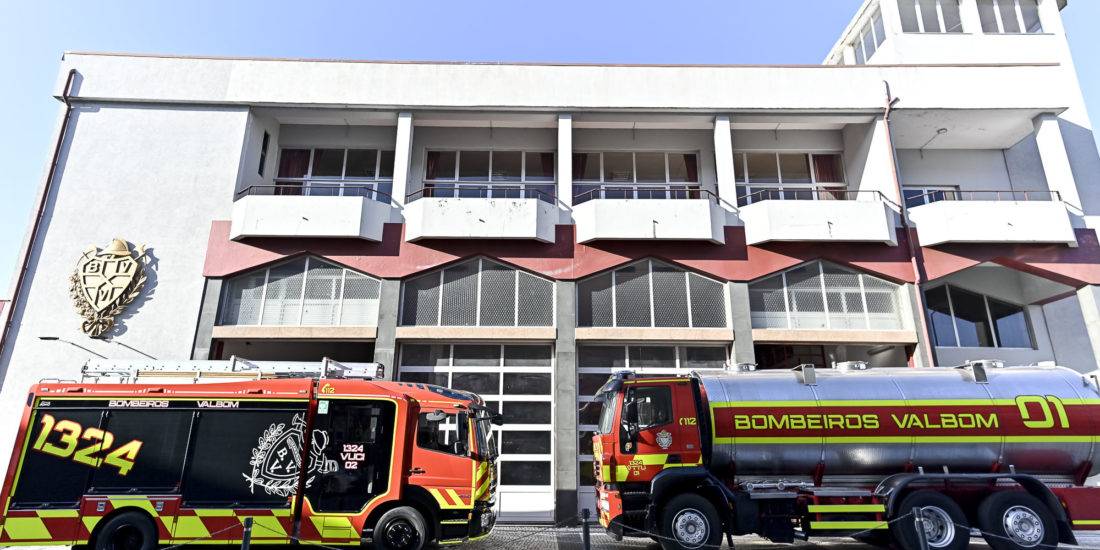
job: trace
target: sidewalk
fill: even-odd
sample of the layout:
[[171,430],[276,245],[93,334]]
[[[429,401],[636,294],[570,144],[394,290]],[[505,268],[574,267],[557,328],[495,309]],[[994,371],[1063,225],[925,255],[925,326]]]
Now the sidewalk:
[[[581,529],[572,527],[548,529],[546,525],[523,525],[510,524],[497,526],[488,538],[462,546],[469,550],[583,550],[581,539]],[[849,538],[815,538],[810,541],[797,541],[792,545],[783,545],[769,542],[757,536],[734,537],[734,544],[738,550],[776,550],[786,547],[803,547],[807,550],[814,547],[825,547],[836,550],[871,550],[877,547],[859,543]],[[636,538],[625,538],[621,541],[616,541],[606,534],[597,524],[590,529],[591,547],[598,550],[660,550],[658,544],[648,539]],[[1077,532],[1079,546],[1093,550],[1100,550],[1100,531]],[[988,546],[981,538],[973,538],[971,548],[986,550]],[[1061,548],[1071,549],[1076,547],[1061,544]]]

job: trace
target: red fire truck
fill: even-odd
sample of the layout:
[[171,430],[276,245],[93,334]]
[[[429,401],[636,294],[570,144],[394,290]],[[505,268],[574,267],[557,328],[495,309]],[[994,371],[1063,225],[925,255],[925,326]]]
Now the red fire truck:
[[1017,550],[1075,543],[1073,529],[1100,529],[1100,488],[1083,486],[1086,478],[1096,474],[1100,418],[1100,393],[1095,379],[1061,367],[1002,367],[996,362],[978,362],[959,368],[868,369],[863,363],[844,363],[828,370],[806,365],[792,371],[742,372],[657,378],[618,373],[601,389],[602,412],[593,446],[600,523],[616,536],[651,536],[671,550],[720,546],[724,535],[758,534],[773,541],[788,542],[813,536],[852,536],[876,544],[896,543],[906,550],[921,548],[921,533],[931,549],[964,550],[976,528],[994,550]]
[[[489,439],[490,423],[499,421],[476,395],[431,385],[380,381],[353,375],[357,371],[327,362],[318,378],[315,371],[234,361],[231,366],[210,364],[131,369],[121,377],[84,367],[99,383],[44,383],[31,388],[1,494],[0,545],[92,545],[98,549],[150,550],[158,544],[240,542],[246,518],[251,518],[253,544],[282,544],[297,541],[334,545],[358,545],[368,540],[385,549],[417,550],[427,543],[453,544],[486,536],[494,526],[495,451]],[[231,380],[211,383],[163,383],[181,378],[198,381]]]

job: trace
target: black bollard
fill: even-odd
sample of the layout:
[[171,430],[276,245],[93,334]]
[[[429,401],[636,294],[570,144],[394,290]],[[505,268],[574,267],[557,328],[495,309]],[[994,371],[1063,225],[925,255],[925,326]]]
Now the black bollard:
[[241,550],[249,550],[253,523],[253,517],[246,517],[244,521],[244,527],[242,535]]
[[918,547],[921,550],[929,550],[924,522],[927,520],[923,517],[922,508],[918,507],[914,507],[912,510],[914,517],[914,521]]
[[582,544],[584,550],[590,550],[591,548],[590,544],[589,521],[590,514],[589,509],[585,508],[582,511]]

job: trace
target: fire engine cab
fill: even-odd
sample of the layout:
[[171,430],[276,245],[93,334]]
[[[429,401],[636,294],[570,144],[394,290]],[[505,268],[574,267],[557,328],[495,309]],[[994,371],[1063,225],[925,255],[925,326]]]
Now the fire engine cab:
[[383,549],[418,550],[427,543],[454,544],[487,536],[495,524],[496,454],[490,437],[490,424],[501,422],[476,395],[431,385],[383,381],[363,373],[377,365],[348,366],[327,360],[320,364],[232,360],[147,365],[86,364],[83,382],[40,383],[30,390],[0,497],[0,545],[91,545],[98,549],[148,550],[159,544],[241,542],[245,524],[250,522],[252,544],[320,543],[326,545],[357,545],[370,540]]

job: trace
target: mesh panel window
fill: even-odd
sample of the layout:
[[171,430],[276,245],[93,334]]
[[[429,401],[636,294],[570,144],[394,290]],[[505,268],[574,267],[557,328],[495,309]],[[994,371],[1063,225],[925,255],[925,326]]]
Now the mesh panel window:
[[376,324],[380,284],[379,280],[309,256],[245,274],[228,281],[224,290],[219,321],[220,325],[370,325]]
[[647,260],[614,270],[614,280],[611,272],[591,277],[578,283],[578,326],[669,327],[726,327],[726,304],[724,284],[659,261]]
[[902,328],[896,284],[845,268],[823,262],[813,262],[761,280],[748,285],[753,328],[789,328],[793,329],[826,328],[838,330],[896,330]]
[[441,277],[439,271],[408,280],[404,285],[401,324],[406,325],[479,326],[552,326],[554,310],[553,283],[547,280],[486,259],[474,259],[443,268]]

